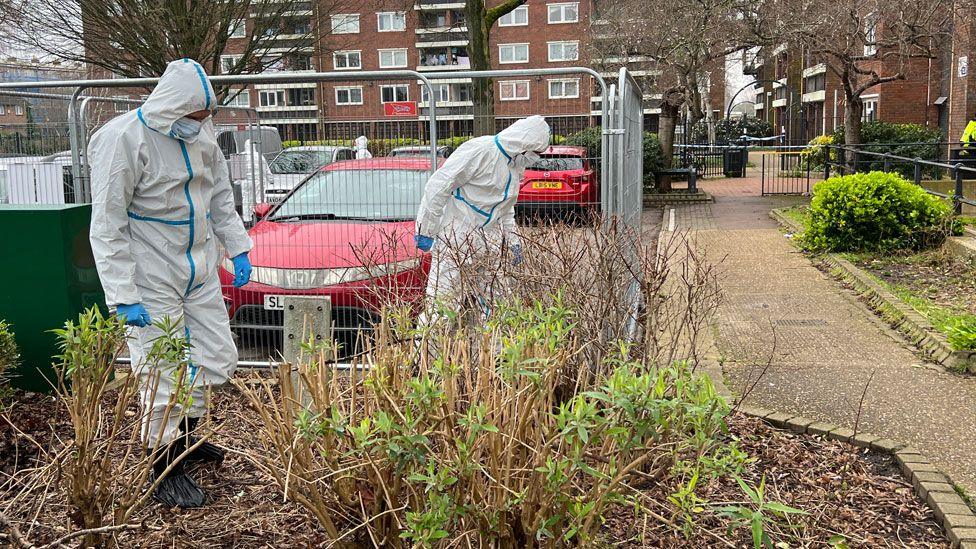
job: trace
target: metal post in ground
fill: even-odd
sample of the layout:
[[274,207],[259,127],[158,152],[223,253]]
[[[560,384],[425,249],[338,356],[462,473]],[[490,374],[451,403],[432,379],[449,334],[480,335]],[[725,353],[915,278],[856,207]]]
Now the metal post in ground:
[[688,185],[690,193],[697,193],[697,170],[694,166],[689,169],[689,181]]
[[916,157],[914,161],[914,180],[915,184],[920,186],[922,178],[922,169],[921,158]]
[[825,148],[824,169],[824,180],[829,179],[830,175],[830,168],[831,148],[828,144]]
[[891,170],[891,164],[890,153],[885,153],[883,159],[884,157],[883,170],[886,174],[887,173]]
[[962,215],[963,186],[962,163],[958,163],[954,166],[955,184],[955,191],[953,199],[955,215]]

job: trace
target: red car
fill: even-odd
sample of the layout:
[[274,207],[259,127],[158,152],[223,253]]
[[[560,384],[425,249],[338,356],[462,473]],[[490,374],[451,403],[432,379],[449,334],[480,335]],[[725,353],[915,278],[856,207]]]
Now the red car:
[[547,213],[557,211],[584,212],[595,210],[598,206],[600,200],[597,174],[593,164],[593,159],[588,156],[585,148],[572,146],[551,146],[541,155],[541,159],[533,165],[528,167],[521,182],[517,206],[520,210]]
[[242,354],[253,354],[246,348],[256,342],[261,353],[273,353],[279,347],[283,330],[284,308],[281,297],[287,295],[319,295],[331,298],[334,335],[341,347],[340,357],[355,351],[362,332],[371,329],[379,307],[392,295],[413,305],[420,304],[426,284],[429,257],[416,249],[413,241],[415,218],[429,173],[430,160],[416,158],[375,158],[331,163],[302,182],[277,205],[261,204],[254,209],[260,221],[248,232],[255,244],[249,256],[253,267],[250,283],[241,288],[232,288],[231,261],[224,259],[220,276],[233,330],[245,339]]

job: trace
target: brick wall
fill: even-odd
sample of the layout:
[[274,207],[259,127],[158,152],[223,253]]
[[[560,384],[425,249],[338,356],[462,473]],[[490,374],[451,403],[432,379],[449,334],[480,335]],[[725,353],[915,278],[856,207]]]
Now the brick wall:
[[[952,43],[952,66],[949,72],[950,83],[949,120],[948,137],[951,142],[959,140],[967,123],[976,113],[976,6],[970,4],[967,9],[962,10],[955,23],[955,31]],[[964,56],[968,57],[969,68],[967,77],[959,77],[959,59]]]

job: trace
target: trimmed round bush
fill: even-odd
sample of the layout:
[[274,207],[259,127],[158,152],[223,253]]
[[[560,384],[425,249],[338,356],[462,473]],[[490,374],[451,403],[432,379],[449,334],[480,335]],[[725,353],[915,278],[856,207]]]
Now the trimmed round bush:
[[804,243],[813,250],[833,252],[852,251],[891,251],[903,249],[919,249],[942,244],[953,225],[951,206],[946,201],[926,193],[922,188],[894,173],[871,172],[831,178],[815,185],[810,211],[810,225],[803,235]]

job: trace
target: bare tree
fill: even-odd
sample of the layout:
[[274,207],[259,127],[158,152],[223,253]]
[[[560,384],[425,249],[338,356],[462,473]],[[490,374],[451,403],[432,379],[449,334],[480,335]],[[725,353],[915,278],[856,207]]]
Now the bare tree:
[[[274,0],[10,0],[6,6],[0,5],[0,9],[17,32],[13,33],[20,45],[59,60],[85,63],[120,76],[135,77],[161,74],[169,61],[188,56],[198,61],[212,74],[234,74],[260,71],[270,67],[301,68],[300,57],[314,55],[323,37],[331,31],[331,26],[318,23],[339,8],[341,0]],[[233,63],[221,65],[221,54],[235,54]]]
[[862,94],[872,88],[906,78],[911,72],[914,60],[933,57],[940,44],[949,37],[955,0],[768,0],[762,3],[763,21],[755,27],[761,40],[769,44],[784,44],[805,49],[809,54],[820,58],[831,72],[838,77],[845,96],[845,143],[852,146],[861,143],[861,129],[863,110]]
[[[676,122],[683,108],[687,108],[692,126],[707,117],[705,110],[708,75],[725,56],[748,46],[753,36],[749,30],[752,18],[745,16],[756,4],[747,0],[672,0],[668,2],[648,2],[644,0],[617,0],[603,5],[601,20],[606,23],[594,26],[594,46],[601,57],[645,56],[653,59],[660,71],[659,84],[662,94],[659,130],[665,167],[671,167]],[[661,191],[670,191],[670,180],[662,177]]]
[[[473,70],[491,70],[490,34],[492,28],[500,18],[526,3],[527,0],[506,0],[495,6],[488,9],[485,0],[466,0],[465,12],[469,36],[468,52]],[[474,136],[486,135],[495,133],[494,92],[493,81],[489,78],[474,78],[472,84],[472,91],[474,107]]]

